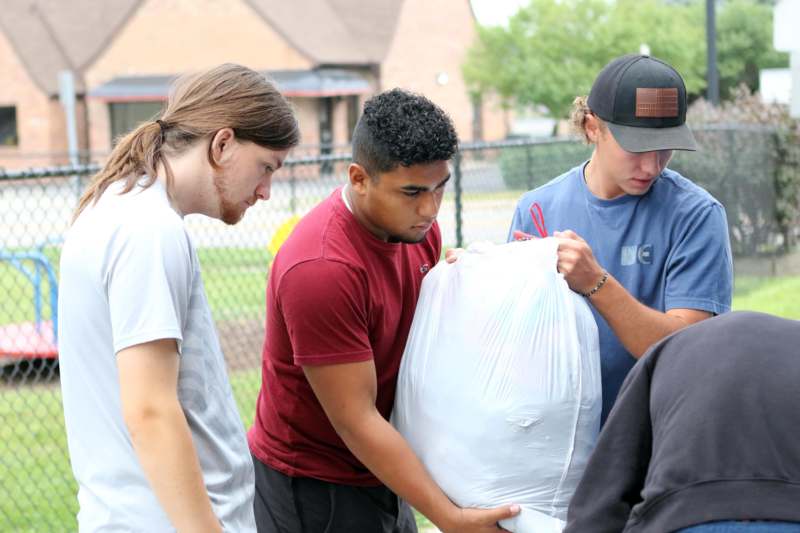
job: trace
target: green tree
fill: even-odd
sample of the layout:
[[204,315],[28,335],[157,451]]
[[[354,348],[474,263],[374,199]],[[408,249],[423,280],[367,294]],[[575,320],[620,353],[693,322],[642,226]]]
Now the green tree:
[[522,106],[544,105],[554,117],[566,116],[575,95],[586,95],[597,72],[612,58],[622,54],[638,52],[642,44],[648,44],[653,55],[667,60],[682,72],[689,92],[699,92],[704,86],[704,59],[705,49],[701,6],[696,3],[688,5],[669,5],[657,0],[533,0],[510,19],[508,27],[480,28],[477,42],[470,50],[462,72],[474,93],[494,91],[509,105]]
[[728,0],[720,5],[717,20],[718,69],[720,76],[720,93],[725,98],[731,97],[731,91],[744,82],[752,92],[759,89],[759,71],[763,68],[780,68],[788,66],[788,54],[773,50],[773,7],[767,3],[750,0]]
[[489,92],[493,92],[500,96],[504,104],[508,104],[513,100],[518,88],[519,76],[514,76],[514,68],[498,68],[509,58],[519,57],[520,52],[509,31],[499,27],[478,27],[478,42],[468,50],[468,58],[462,66],[464,77],[469,80],[469,89],[473,96],[478,96]]

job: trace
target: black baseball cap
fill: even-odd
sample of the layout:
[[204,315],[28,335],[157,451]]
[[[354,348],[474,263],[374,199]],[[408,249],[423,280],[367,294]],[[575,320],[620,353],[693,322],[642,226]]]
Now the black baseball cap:
[[683,79],[674,68],[659,59],[645,55],[630,54],[616,58],[606,65],[597,76],[591,89],[587,103],[593,114],[605,121],[618,144],[628,152],[645,152],[659,150],[696,150],[697,146],[693,134],[685,123],[687,106],[686,88]]

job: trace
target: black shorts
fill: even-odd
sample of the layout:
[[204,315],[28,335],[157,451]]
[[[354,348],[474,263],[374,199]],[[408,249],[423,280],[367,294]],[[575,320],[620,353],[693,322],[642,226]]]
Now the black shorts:
[[412,509],[385,486],[371,487],[361,487],[337,484],[309,478],[291,477],[272,469],[253,456],[256,484],[254,507],[258,533],[418,533]]

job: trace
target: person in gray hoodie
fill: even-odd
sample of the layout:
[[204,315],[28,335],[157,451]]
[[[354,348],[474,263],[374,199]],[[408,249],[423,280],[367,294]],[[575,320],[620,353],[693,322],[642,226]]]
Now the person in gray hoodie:
[[797,441],[800,424],[800,322],[753,312],[734,312],[707,320],[678,331],[652,347],[627,376],[570,505],[565,533],[642,532],[726,533],[731,532],[800,533],[800,446]]

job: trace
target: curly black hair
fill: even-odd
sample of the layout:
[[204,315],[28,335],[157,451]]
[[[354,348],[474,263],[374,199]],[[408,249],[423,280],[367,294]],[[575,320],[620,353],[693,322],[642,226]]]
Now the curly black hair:
[[395,88],[370,98],[365,104],[363,113],[355,127],[352,141],[353,161],[362,166],[375,180],[381,172],[389,172],[401,165],[407,167],[418,164],[450,160],[457,150],[458,139],[451,119],[444,111],[424,96]]

